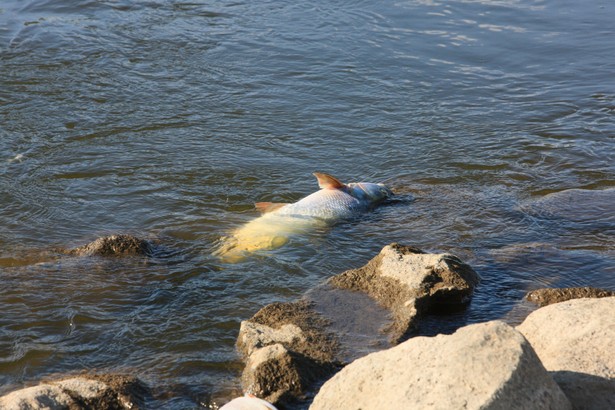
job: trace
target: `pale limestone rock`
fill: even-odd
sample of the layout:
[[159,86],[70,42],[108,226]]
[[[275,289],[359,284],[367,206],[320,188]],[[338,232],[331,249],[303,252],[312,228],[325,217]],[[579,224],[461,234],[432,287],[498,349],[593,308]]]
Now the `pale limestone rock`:
[[288,346],[296,343],[305,342],[305,337],[301,328],[294,324],[285,324],[276,329],[265,325],[249,321],[243,321],[241,324],[238,338],[237,345],[240,350],[245,356],[249,356],[256,350],[272,344],[281,343]]
[[527,338],[545,367],[550,372],[571,401],[575,409],[615,409],[615,296],[596,299],[576,299],[550,305],[531,313],[517,329]]
[[130,409],[135,410],[139,409],[139,405],[147,391],[137,379],[129,376],[112,374],[91,374],[50,381],[31,387],[21,389],[0,397],[0,410],[68,410],[109,409]]
[[531,347],[519,332],[502,322],[495,321],[463,327],[452,335],[440,335],[432,338],[418,337],[409,340],[391,349],[371,354],[353,362],[324,384],[311,405],[310,410],[357,409],[503,409],[543,409],[562,410],[571,409],[570,403],[539,361]]
[[93,399],[100,396],[105,393],[105,391],[109,389],[109,386],[101,381],[77,377],[50,383],[59,387],[65,391],[69,391],[80,397],[88,399]]
[[394,320],[387,330],[391,337],[392,342],[397,343],[417,327],[420,317],[436,306],[464,304],[469,301],[480,280],[479,275],[469,266],[453,255],[444,253],[436,254],[428,254],[417,248],[394,243],[384,247],[379,254],[362,267],[346,271],[330,279],[329,284],[338,288],[363,292],[391,311]]
[[49,384],[41,384],[41,385],[30,387],[12,392],[4,396],[0,397],[0,409],[5,410],[62,410],[67,409],[69,405],[73,402],[72,398],[67,394],[60,387]]

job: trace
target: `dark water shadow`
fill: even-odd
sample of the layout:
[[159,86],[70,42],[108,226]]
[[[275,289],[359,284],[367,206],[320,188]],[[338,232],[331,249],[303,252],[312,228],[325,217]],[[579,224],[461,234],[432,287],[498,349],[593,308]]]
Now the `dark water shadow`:
[[388,310],[380,306],[368,296],[360,292],[356,292],[334,288],[326,284],[314,288],[306,293],[304,297],[314,304],[314,309],[330,322],[329,330],[338,336],[341,347],[341,360],[347,363],[370,353],[390,347],[388,336],[382,330],[391,323],[391,318]]

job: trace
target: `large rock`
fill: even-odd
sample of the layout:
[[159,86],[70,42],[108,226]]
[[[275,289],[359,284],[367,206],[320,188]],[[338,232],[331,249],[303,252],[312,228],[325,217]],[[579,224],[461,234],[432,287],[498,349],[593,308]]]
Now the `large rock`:
[[47,384],[39,385],[15,391],[0,398],[0,408],[4,410],[34,410],[43,409],[58,410],[65,409],[74,402],[71,397],[63,389],[58,386]]
[[480,280],[479,275],[469,266],[452,254],[428,254],[419,249],[394,243],[383,248],[381,252],[363,267],[344,272],[330,279],[329,284],[335,287],[364,292],[391,311],[394,318],[393,324],[388,330],[394,343],[399,341],[410,331],[416,328],[420,316],[436,306],[464,304],[470,300],[474,289]]
[[[474,270],[454,256],[447,254],[427,254],[415,248],[391,243],[364,267],[348,271],[334,277],[326,284],[319,286],[319,291],[309,293],[311,300],[304,299],[293,303],[274,303],[264,307],[249,320],[242,322],[237,342],[237,346],[246,363],[242,376],[243,390],[276,404],[283,404],[304,398],[311,388],[327,378],[340,368],[347,357],[365,349],[356,348],[356,343],[340,342],[343,338],[349,336],[377,342],[378,338],[353,332],[345,333],[335,326],[341,319],[327,308],[339,309],[342,298],[361,299],[355,291],[362,292],[362,297],[375,305],[374,300],[391,311],[394,320],[383,323],[393,342],[397,342],[413,328],[419,315],[436,306],[464,304],[469,300],[479,278]],[[379,314],[356,314],[351,321],[373,321]],[[337,301],[331,306],[313,299],[323,297]],[[347,304],[361,311],[362,304]],[[369,328],[360,326],[350,326],[352,330]],[[353,352],[348,354],[349,346]]]
[[496,321],[463,327],[452,335],[439,335],[435,337],[415,337],[391,349],[370,354],[350,364],[323,385],[310,408],[311,410],[340,409],[484,409],[545,409],[562,410],[571,409],[570,403],[539,361],[531,347],[519,332],[502,322]]
[[334,337],[325,331],[326,323],[313,309],[309,302],[303,300],[295,303],[274,303],[266,306],[254,315],[250,320],[242,322],[237,342],[237,347],[244,357],[246,364],[242,376],[242,386],[245,391],[273,403],[287,403],[302,398],[313,384],[324,379],[334,373],[341,366],[336,358],[337,342]]
[[529,341],[545,367],[550,372],[571,401],[576,409],[615,409],[615,296],[597,299],[577,299],[546,306],[532,313],[517,328]]
[[146,394],[146,390],[137,379],[128,376],[118,375],[85,375],[47,382],[32,387],[21,389],[0,397],[0,410],[85,410],[106,409],[111,410],[138,409]]
[[599,298],[615,296],[615,291],[611,291],[603,289],[588,287],[575,287],[573,288],[544,288],[531,291],[526,294],[525,298],[541,307],[556,303],[574,299],[587,298]]
[[257,350],[248,358],[242,377],[242,384],[245,391],[261,397],[273,403],[286,404],[294,402],[298,399],[304,399],[307,391],[316,382],[321,381],[332,375],[337,368],[330,362],[321,362],[309,357],[287,349],[281,344],[273,344]]
[[66,251],[69,255],[84,256],[147,256],[153,254],[153,245],[148,241],[131,235],[119,234],[99,238],[90,243],[83,246]]

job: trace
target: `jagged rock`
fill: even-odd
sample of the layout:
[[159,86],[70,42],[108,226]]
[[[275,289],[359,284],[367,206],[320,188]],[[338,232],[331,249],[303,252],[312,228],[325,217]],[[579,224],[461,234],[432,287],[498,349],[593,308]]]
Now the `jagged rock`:
[[334,337],[326,332],[327,322],[312,309],[312,304],[304,300],[296,302],[286,303],[273,303],[262,308],[250,319],[242,324],[238,340],[238,348],[246,355],[256,349],[270,344],[281,343],[291,350],[324,362],[334,361],[337,350],[337,342]]
[[517,328],[528,340],[545,366],[572,402],[575,409],[615,409],[615,296],[596,299],[575,299],[543,307],[530,314]]
[[364,292],[391,311],[395,320],[389,330],[392,342],[399,342],[408,332],[416,327],[418,318],[435,306],[462,304],[469,301],[475,287],[480,281],[479,275],[468,265],[464,263],[455,256],[448,254],[428,254],[419,249],[394,243],[383,248],[381,252],[363,267],[347,271],[335,276],[329,280],[329,284],[335,287]]
[[130,235],[121,234],[119,235],[113,235],[99,238],[92,242],[83,246],[67,251],[68,254],[79,256],[127,256],[150,255],[153,253],[153,248],[150,242],[140,238]]
[[138,380],[132,377],[120,375],[84,375],[53,381],[49,381],[36,386],[26,388],[12,392],[0,398],[0,409],[5,410],[85,410],[106,409],[111,410],[138,409],[146,393],[145,389]]
[[307,300],[293,303],[274,303],[266,306],[254,315],[250,320],[242,322],[237,343],[238,349],[247,361],[242,376],[242,383],[244,390],[275,404],[289,402],[302,397],[313,383],[330,375],[340,367],[336,359],[337,341],[325,331],[326,323],[311,307]]
[[318,361],[304,355],[286,349],[283,345],[278,343],[256,350],[248,359],[242,377],[242,384],[245,391],[263,398],[272,403],[289,403],[302,398],[313,383],[324,379],[332,374],[337,369],[332,363]]
[[276,329],[265,325],[248,321],[242,321],[237,342],[237,347],[245,357],[249,357],[254,351],[273,344],[282,343],[287,346],[298,345],[296,344],[305,343],[305,337],[302,330],[297,325],[291,324],[285,324]]
[[547,288],[534,290],[527,293],[525,297],[528,301],[535,303],[539,306],[542,307],[552,304],[574,299],[587,298],[599,298],[615,296],[615,291],[611,291],[603,289],[588,287],[577,287],[573,288]]
[[502,322],[494,321],[463,327],[452,335],[439,335],[435,337],[415,337],[391,349],[370,354],[351,363],[324,384],[316,396],[309,410],[358,409],[484,409],[545,409],[562,410],[571,409],[570,403],[542,365],[531,347],[519,332]]
[[[312,385],[330,375],[342,366],[339,340],[330,334],[329,321],[314,309],[318,302],[303,300],[293,303],[274,303],[263,308],[251,319],[242,323],[237,343],[238,348],[247,363],[242,376],[243,389],[276,404],[288,402],[303,397]],[[447,254],[427,254],[415,248],[396,244],[391,244],[383,249],[378,256],[361,268],[345,272],[331,279],[328,285],[339,292],[341,288],[348,294],[336,296],[353,297],[353,293],[346,290],[363,292],[393,312],[394,320],[390,326],[393,341],[398,341],[415,323],[418,316],[432,307],[444,305],[456,305],[466,303],[470,298],[479,278],[474,270],[454,256]],[[323,293],[315,292],[312,297]]]

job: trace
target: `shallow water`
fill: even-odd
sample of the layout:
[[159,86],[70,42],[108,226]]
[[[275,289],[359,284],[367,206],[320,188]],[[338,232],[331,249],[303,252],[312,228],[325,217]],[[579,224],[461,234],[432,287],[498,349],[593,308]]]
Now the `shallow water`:
[[[398,241],[432,251],[455,253],[479,272],[483,279],[469,308],[452,316],[432,318],[424,332],[498,318],[520,321],[517,307],[526,290],[547,286],[590,286],[615,288],[615,80],[614,3],[605,1],[488,1],[314,2],[291,4],[275,2],[4,0],[0,8],[0,318],[0,394],[49,374],[91,369],[132,372],[165,393],[152,406],[181,409],[201,407],[237,394],[241,364],[233,346],[240,323],[269,302],[294,300],[333,274],[362,265],[388,243]],[[360,219],[296,239],[280,250],[237,264],[224,264],[209,255],[218,238],[254,216],[253,201],[294,201],[317,189],[311,171],[329,172],[345,181],[387,182],[399,193],[398,200]],[[57,258],[53,249],[81,245],[101,235],[124,232],[158,240],[165,250],[159,258],[113,260]]]

